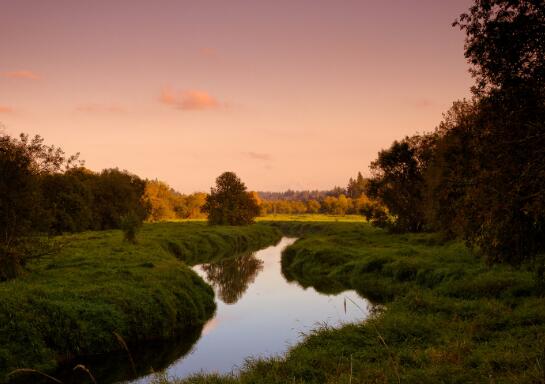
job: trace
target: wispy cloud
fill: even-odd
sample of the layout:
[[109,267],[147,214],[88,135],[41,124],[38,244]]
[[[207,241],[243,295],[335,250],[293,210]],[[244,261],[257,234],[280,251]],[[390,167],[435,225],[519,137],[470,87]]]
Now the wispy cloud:
[[268,161],[272,160],[272,156],[271,155],[266,153],[248,152],[243,152],[243,155],[250,158],[254,160]]
[[219,58],[218,53],[216,49],[208,47],[203,47],[198,50],[199,56],[200,56],[207,59],[212,59],[214,60]]
[[114,104],[107,104],[92,103],[80,105],[76,107],[76,111],[80,112],[89,113],[125,113],[127,108]]
[[17,71],[13,71],[3,72],[1,75],[2,77],[14,79],[38,80],[42,78],[40,76],[34,72],[27,70],[19,70]]
[[10,107],[0,105],[0,114],[9,114],[14,113],[14,109]]
[[426,98],[422,98],[420,99],[413,100],[409,103],[414,107],[416,108],[423,109],[428,108],[434,106],[435,104],[433,101]]
[[214,97],[205,91],[195,90],[189,90],[178,92],[173,91],[168,88],[164,88],[161,93],[160,100],[163,104],[171,106],[178,109],[190,111],[191,110],[210,110],[222,108],[222,104]]

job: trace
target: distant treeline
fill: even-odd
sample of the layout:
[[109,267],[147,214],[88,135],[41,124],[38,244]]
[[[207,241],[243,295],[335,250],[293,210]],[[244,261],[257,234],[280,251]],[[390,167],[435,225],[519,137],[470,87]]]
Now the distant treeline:
[[355,179],[350,178],[346,189],[341,187],[337,186],[330,190],[307,190],[297,191],[289,189],[283,192],[275,192],[261,191],[257,192],[260,199],[271,201],[283,200],[294,201],[299,201],[306,202],[311,200],[322,201],[328,196],[339,197],[341,194],[353,199],[360,197],[365,191],[365,187],[368,181],[362,175],[360,171]]
[[[251,192],[259,207],[261,215],[274,214],[310,214],[319,213],[336,215],[355,214],[362,214],[378,204],[363,193],[368,182],[359,172],[355,179],[350,179],[346,188],[337,187],[328,191],[294,191],[290,190],[283,192]],[[149,221],[158,221],[174,219],[201,218],[207,217],[203,210],[207,194],[203,193],[196,193],[189,195],[181,195],[164,182],[155,180],[146,182],[146,190],[144,198],[150,207]]]
[[290,190],[283,192],[256,192],[262,215],[271,214],[310,214],[319,213],[336,215],[355,214],[362,214],[366,209],[378,203],[365,195],[365,190],[368,180],[363,177],[360,172],[354,180],[351,177],[346,188],[336,187],[331,190],[325,191],[294,191]]

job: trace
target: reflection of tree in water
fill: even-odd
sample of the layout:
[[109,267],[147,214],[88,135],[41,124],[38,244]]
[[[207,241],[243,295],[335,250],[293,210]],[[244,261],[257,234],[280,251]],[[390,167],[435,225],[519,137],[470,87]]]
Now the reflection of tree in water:
[[234,304],[240,299],[249,286],[255,279],[258,274],[263,268],[263,262],[255,257],[254,253],[247,253],[236,257],[223,260],[217,263],[203,265],[202,270],[206,273],[207,279],[217,290],[219,296],[225,304]]

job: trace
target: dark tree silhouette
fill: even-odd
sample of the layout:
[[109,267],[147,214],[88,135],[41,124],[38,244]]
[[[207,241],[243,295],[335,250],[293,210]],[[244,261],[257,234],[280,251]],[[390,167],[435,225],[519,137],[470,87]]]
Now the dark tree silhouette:
[[31,139],[27,135],[21,134],[18,140],[6,135],[0,135],[0,280],[12,278],[20,274],[27,258],[35,256],[36,241],[30,241],[32,236],[47,229],[48,216],[43,206],[40,182],[45,176],[55,174],[71,166],[78,156],[65,157],[64,152],[57,147],[45,145],[42,138],[37,136]]
[[[383,204],[394,217],[391,230],[416,232],[424,230],[425,220],[423,198],[425,185],[423,175],[432,155],[435,138],[435,134],[419,135],[404,138],[401,142],[395,141],[389,149],[380,152],[377,159],[370,166],[372,176],[367,185],[366,190],[367,195]],[[376,211],[380,216],[384,216],[384,211],[380,209]],[[377,222],[384,223],[386,219],[382,218]]]
[[471,71],[477,80],[476,90],[481,91],[490,88],[510,87],[519,83],[529,81],[543,84],[545,80],[545,2],[541,0],[477,0],[467,13],[462,14],[454,24],[466,31],[465,55],[472,67]]
[[259,215],[260,209],[258,204],[252,194],[246,191],[246,187],[242,181],[232,172],[225,172],[216,179],[216,187],[211,189],[211,193],[207,196],[203,211],[208,213],[208,223],[215,225],[246,225],[252,223],[255,217]]

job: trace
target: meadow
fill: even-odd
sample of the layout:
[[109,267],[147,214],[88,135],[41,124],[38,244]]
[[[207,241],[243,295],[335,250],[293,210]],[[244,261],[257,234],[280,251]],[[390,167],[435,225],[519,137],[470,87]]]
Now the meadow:
[[61,247],[61,252],[29,263],[25,274],[15,279],[0,284],[0,378],[17,368],[29,368],[50,371],[59,364],[76,356],[91,355],[123,349],[126,342],[130,347],[146,341],[167,339],[200,328],[212,315],[215,309],[213,290],[188,267],[192,265],[241,252],[259,249],[278,241],[281,235],[279,231],[269,226],[259,225],[244,227],[210,227],[203,223],[159,223],[143,225],[136,245],[125,241],[120,230],[92,232],[61,236],[54,239]]
[[118,335],[132,348],[145,341],[166,339],[195,330],[198,335],[204,322],[212,316],[215,307],[213,291],[188,266],[216,260],[241,252],[255,250],[276,242],[283,234],[301,238],[282,253],[282,271],[286,279],[327,294],[353,289],[374,303],[373,315],[363,323],[332,328],[324,324],[310,333],[284,356],[268,358],[249,358],[238,373],[226,376],[205,374],[179,379],[157,375],[155,383],[439,383],[538,383],[545,382],[545,287],[529,263],[516,268],[505,265],[488,265],[460,241],[447,240],[435,233],[391,234],[371,226],[359,218],[321,215],[280,215],[260,218],[258,224],[242,227],[209,226],[197,221],[144,224],[136,245],[124,241],[120,230],[89,232],[55,238],[63,245],[61,253],[32,262],[24,276],[0,284],[0,338],[7,341],[0,346],[0,371],[4,374],[16,368],[34,368],[48,371],[73,356],[98,354],[123,348]]
[[323,292],[339,292],[346,289],[354,289],[375,303],[375,312],[369,320],[335,329],[324,325],[308,335],[302,343],[293,347],[285,356],[266,359],[250,358],[240,372],[234,376],[200,375],[180,380],[158,376],[155,383],[437,383],[541,383],[545,381],[545,304],[542,284],[528,264],[515,268],[504,265],[488,266],[460,241],[447,241],[437,234],[412,234],[392,235],[363,223],[316,223],[300,221],[296,222],[270,222],[287,234],[303,237],[285,250],[282,259],[283,272],[287,278],[305,286],[311,286]]

